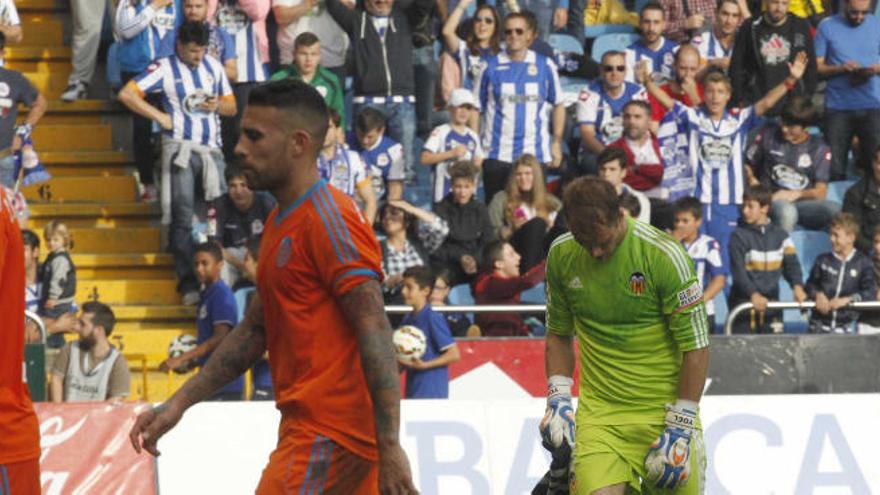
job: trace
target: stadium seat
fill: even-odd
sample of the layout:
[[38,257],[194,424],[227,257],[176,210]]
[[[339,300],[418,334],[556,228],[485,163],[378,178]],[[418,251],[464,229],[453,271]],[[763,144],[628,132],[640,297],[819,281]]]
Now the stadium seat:
[[243,320],[244,316],[249,295],[256,289],[252,287],[245,287],[247,288],[242,288],[235,291],[234,295],[238,312],[238,320],[239,322]]
[[858,181],[855,180],[844,180],[840,181],[833,181],[828,183],[828,187],[826,199],[832,201],[842,204],[846,191]]
[[585,26],[585,37],[594,39],[604,35],[611,34],[631,33],[635,33],[635,29],[633,26],[622,24],[598,24],[592,25]]
[[526,290],[521,293],[520,299],[523,304],[546,304],[546,299],[545,284],[542,282],[529,289]]
[[727,300],[724,291],[720,291],[713,300],[714,306],[714,328],[710,330],[714,333],[724,333],[724,327],[728,313]]
[[[783,310],[784,333],[806,333],[808,324],[805,318],[798,309]],[[793,293],[789,285],[783,278],[779,283],[779,301],[788,302],[794,301]],[[807,316],[810,314],[807,311]]]
[[790,237],[795,247],[801,265],[803,276],[805,282],[816,258],[822,253],[831,251],[830,237],[826,232],[803,230],[796,230],[791,233]]
[[591,55],[594,60],[599,61],[604,53],[608,51],[615,50],[623,51],[634,42],[639,39],[639,35],[632,33],[618,33],[616,34],[608,34],[598,37],[593,43]]
[[580,42],[573,36],[566,34],[550,34],[548,39],[549,43],[555,51],[571,53],[583,54],[584,49]]
[[106,76],[111,89],[118,89],[122,87],[121,67],[118,60],[118,54],[120,43],[115,42],[110,45],[107,53],[106,66]]
[[454,306],[471,305],[475,304],[471,291],[470,285],[466,284],[460,284],[452,287],[448,297],[449,304]]

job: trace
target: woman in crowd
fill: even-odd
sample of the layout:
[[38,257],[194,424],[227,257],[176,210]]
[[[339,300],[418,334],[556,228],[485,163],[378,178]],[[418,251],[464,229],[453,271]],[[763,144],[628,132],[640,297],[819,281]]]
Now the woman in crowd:
[[493,6],[485,4],[478,7],[471,21],[472,25],[467,34],[467,40],[461,39],[456,32],[468,6],[475,0],[462,0],[451,13],[443,27],[442,32],[447,49],[457,61],[460,67],[462,76],[461,87],[472,90],[479,82],[488,59],[500,52],[501,33],[499,28],[500,18],[497,10]]

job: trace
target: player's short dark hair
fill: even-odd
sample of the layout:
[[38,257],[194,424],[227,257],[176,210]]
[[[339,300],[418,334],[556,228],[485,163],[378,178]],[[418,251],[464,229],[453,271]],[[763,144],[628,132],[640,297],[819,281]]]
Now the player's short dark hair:
[[504,21],[505,25],[507,21],[512,19],[519,18],[523,20],[526,23],[527,27],[531,32],[536,33],[538,32],[538,22],[536,17],[534,13],[528,10],[521,10],[523,11],[510,13],[505,17]]
[[209,44],[210,30],[207,23],[198,21],[185,21],[179,26],[177,33],[177,39],[178,43],[185,45],[190,43],[194,43],[199,46],[206,46]]
[[98,301],[88,301],[82,305],[82,311],[83,313],[92,315],[92,324],[103,328],[106,336],[108,337],[112,334],[116,321],[115,315],[108,305]]
[[24,246],[26,246],[32,249],[40,247],[41,242],[39,236],[31,230],[27,229],[21,231]]
[[483,248],[482,264],[485,270],[492,271],[495,269],[495,263],[503,259],[504,246],[509,242],[502,240],[497,240],[489,243]]
[[355,116],[355,129],[358,134],[366,134],[374,130],[385,129],[387,118],[381,111],[372,107],[365,107]]
[[635,218],[639,216],[641,212],[641,204],[636,196],[631,194],[625,194],[620,196],[620,207],[627,211],[631,217]]
[[236,164],[232,163],[228,163],[226,167],[224,174],[225,179],[227,184],[231,182],[232,180],[240,178],[245,180],[246,184],[247,182],[246,177],[242,168]]
[[403,272],[402,277],[405,279],[410,278],[417,284],[420,289],[428,288],[432,290],[435,282],[435,277],[431,269],[425,266],[413,266],[408,268]]
[[311,32],[303,32],[296,37],[294,43],[294,52],[301,47],[311,47],[320,42],[319,38],[315,34]]
[[252,257],[256,261],[259,257],[260,248],[261,244],[261,238],[257,237],[253,237],[248,240],[245,245],[246,249],[246,253]]
[[716,11],[720,10],[720,8],[726,3],[730,3],[728,4],[735,5],[740,11],[740,15],[742,15],[742,11],[741,11],[739,3],[735,0],[718,0],[716,6]]
[[639,11],[639,18],[641,18],[646,11],[653,10],[659,11],[663,14],[664,20],[666,17],[666,13],[661,3],[654,0],[646,2]]
[[448,172],[451,183],[458,179],[466,179],[475,182],[478,171],[475,165],[471,161],[465,160],[459,160],[449,167]]
[[329,121],[332,121],[336,127],[340,127],[342,124],[342,116],[334,108],[328,108]]
[[810,98],[804,95],[791,95],[787,100],[781,111],[780,115],[782,123],[788,125],[796,125],[808,127],[814,124],[817,118],[818,113]]
[[772,194],[769,188],[761,184],[760,184],[747,188],[743,195],[743,203],[750,201],[756,201],[761,207],[770,206],[772,201]]
[[623,108],[624,112],[628,107],[637,107],[643,110],[650,117],[652,114],[652,110],[651,106],[647,101],[641,100],[631,100],[625,104]]
[[316,149],[320,148],[323,144],[328,127],[328,108],[324,99],[319,92],[308,84],[300,80],[287,78],[282,80],[272,81],[258,85],[251,90],[248,97],[248,106],[272,107],[284,111],[287,115],[293,127],[307,131],[316,142]]
[[195,246],[193,252],[194,257],[199,253],[207,253],[211,255],[217,262],[223,261],[223,255],[222,248],[218,242],[214,241],[209,241],[200,243]]
[[702,203],[695,197],[687,196],[689,197],[683,197],[676,201],[674,205],[676,214],[681,213],[690,213],[695,219],[700,220],[702,219]]
[[621,216],[620,207],[620,200],[616,190],[610,183],[597,177],[585,176],[576,179],[567,185],[563,193],[563,210],[566,223],[573,232],[580,225],[586,225],[602,224],[610,226],[619,222]]
[[613,161],[618,161],[620,165],[621,169],[625,169],[627,164],[627,159],[626,152],[621,148],[608,146],[597,156],[597,169],[601,170],[602,166]]

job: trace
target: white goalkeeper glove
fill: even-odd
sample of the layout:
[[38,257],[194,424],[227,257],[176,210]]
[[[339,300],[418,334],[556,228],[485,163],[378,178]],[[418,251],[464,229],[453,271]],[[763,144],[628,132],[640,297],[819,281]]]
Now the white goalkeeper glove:
[[554,374],[548,381],[548,392],[547,407],[539,428],[543,440],[554,448],[559,448],[565,441],[570,447],[574,447],[575,422],[574,409],[573,411],[571,388],[573,384],[572,378]]
[[666,426],[663,432],[650,448],[644,460],[648,479],[661,489],[673,489],[686,483],[690,474],[690,442],[695,428],[698,406],[696,402],[679,399],[675,405],[666,405],[667,412],[665,418]]

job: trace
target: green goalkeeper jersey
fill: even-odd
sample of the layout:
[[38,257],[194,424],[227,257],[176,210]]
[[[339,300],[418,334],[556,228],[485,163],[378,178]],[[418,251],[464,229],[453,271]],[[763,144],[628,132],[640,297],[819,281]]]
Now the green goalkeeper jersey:
[[708,320],[702,300],[702,292],[691,260],[680,244],[664,233],[648,225],[629,219],[624,240],[606,261],[598,261],[569,234],[557,237],[550,250],[546,264],[547,306],[547,330],[557,335],[578,337],[580,357],[580,387],[577,424],[597,425],[664,424],[665,404],[675,402],[683,353],[708,346]]

